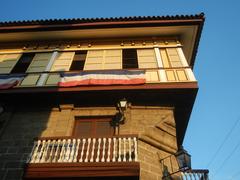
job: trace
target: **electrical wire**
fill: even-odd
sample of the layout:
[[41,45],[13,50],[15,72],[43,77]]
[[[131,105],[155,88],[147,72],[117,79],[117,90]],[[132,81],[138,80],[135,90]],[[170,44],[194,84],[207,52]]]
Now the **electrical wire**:
[[209,168],[211,164],[212,164],[219,153],[223,146],[229,138],[234,129],[235,129],[240,121],[240,116],[235,122],[230,130],[227,134],[222,142],[218,148],[214,155],[211,159],[207,165],[207,168]]
[[216,171],[214,175],[213,175],[214,177],[217,173],[218,175],[219,170],[221,170],[224,165],[232,156],[238,148],[240,145],[240,139],[239,141],[234,148],[231,153],[227,156],[219,167]]

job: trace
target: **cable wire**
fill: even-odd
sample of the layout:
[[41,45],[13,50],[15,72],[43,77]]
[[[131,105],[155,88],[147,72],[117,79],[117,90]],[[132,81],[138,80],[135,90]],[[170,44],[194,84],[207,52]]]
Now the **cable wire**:
[[218,148],[214,155],[211,159],[207,165],[207,168],[209,168],[209,167],[214,161],[217,156],[225,143],[228,139],[233,131],[236,127],[240,121],[240,117],[238,118],[237,119],[232,127],[225,137],[224,139]]
[[227,156],[219,167],[216,171],[214,175],[218,174],[219,170],[221,170],[224,165],[232,156],[238,148],[240,145],[240,139],[239,141],[235,147],[234,148],[232,152]]

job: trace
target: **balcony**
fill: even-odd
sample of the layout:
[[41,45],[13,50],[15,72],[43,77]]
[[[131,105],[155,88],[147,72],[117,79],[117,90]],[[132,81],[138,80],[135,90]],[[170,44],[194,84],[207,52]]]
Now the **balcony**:
[[178,158],[174,155],[171,155],[161,159],[161,163],[163,172],[163,175],[162,180],[206,180],[210,179],[208,177],[209,170],[205,169],[191,169],[191,160],[186,157],[185,155],[180,157],[181,160],[177,159]]
[[80,177],[86,178],[89,177],[101,177],[116,178],[123,177],[127,178],[138,179],[139,173],[139,168],[137,146],[137,136],[125,135],[127,136],[100,137],[96,138],[92,137],[86,138],[72,138],[68,137],[58,138],[41,138],[34,142],[34,146],[26,167],[24,177],[25,179],[46,178],[66,178],[64,179]]

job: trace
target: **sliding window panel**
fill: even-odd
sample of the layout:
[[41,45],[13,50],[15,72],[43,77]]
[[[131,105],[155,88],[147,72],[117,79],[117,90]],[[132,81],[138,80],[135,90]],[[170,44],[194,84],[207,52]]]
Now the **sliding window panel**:
[[184,69],[177,69],[176,72],[177,76],[179,81],[188,81],[188,79],[186,73]]
[[17,62],[20,58],[22,54],[4,54],[0,55],[0,74],[3,74],[10,73],[12,69],[13,69]]
[[60,82],[60,78],[61,80],[60,74],[48,74],[48,77],[45,84],[47,86],[55,86],[59,83],[57,82]]
[[122,69],[122,50],[118,49],[120,50],[105,50],[104,57],[104,69]]
[[159,71],[153,70],[147,70],[145,74],[146,78],[146,82],[149,83],[159,82],[158,83],[160,82],[159,76],[158,72],[159,74]]
[[27,72],[43,72],[45,71],[48,64],[52,55],[52,53],[36,53],[30,65],[27,70]]
[[40,78],[40,74],[28,74],[21,83],[20,86],[36,86],[37,82],[39,79]]
[[171,67],[170,66],[169,58],[167,54],[166,49],[160,49],[160,53],[163,64],[163,67],[167,68]]
[[35,73],[37,72],[43,72],[45,71],[48,64],[51,58],[52,54],[53,53],[36,53],[32,61],[27,70],[27,73],[33,73],[35,74],[28,74],[24,79],[21,84],[21,86],[36,86],[39,79],[41,75],[40,73]]
[[138,62],[139,68],[158,68],[157,61],[154,49],[138,49],[137,52],[138,58]]
[[51,71],[69,71],[69,69],[72,63],[75,52],[59,52],[57,55],[57,56],[52,66]]
[[177,50],[176,48],[166,48],[166,49],[169,59],[171,66],[172,67],[182,67],[182,63]]
[[84,70],[99,70],[103,69],[104,55],[104,50],[89,50],[87,54],[86,61],[84,66]]

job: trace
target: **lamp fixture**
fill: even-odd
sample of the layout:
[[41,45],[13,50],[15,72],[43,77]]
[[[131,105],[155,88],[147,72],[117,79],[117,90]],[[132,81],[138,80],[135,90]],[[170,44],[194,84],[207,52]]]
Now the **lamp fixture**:
[[126,118],[125,116],[125,112],[127,108],[128,103],[127,102],[126,98],[124,98],[120,100],[117,104],[117,108],[119,112],[117,112],[114,119],[114,123],[115,125],[122,124],[123,124]]
[[121,112],[125,111],[127,108],[127,102],[126,98],[121,99],[118,103],[118,107]]
[[[169,179],[172,175],[177,173],[180,172],[185,172],[189,170],[191,170],[191,155],[185,150],[184,150],[183,146],[180,146],[177,152],[173,154],[162,159],[160,159],[160,162],[162,166],[163,178],[165,180]],[[177,160],[178,168],[178,169],[173,168],[175,163]],[[175,160],[172,159],[176,159],[176,161]],[[173,158],[174,157],[176,158]]]
[[179,166],[179,170],[186,170],[191,169],[191,155],[189,154],[188,153],[183,147],[184,146],[180,146],[180,148],[179,149],[175,155],[176,158]]

